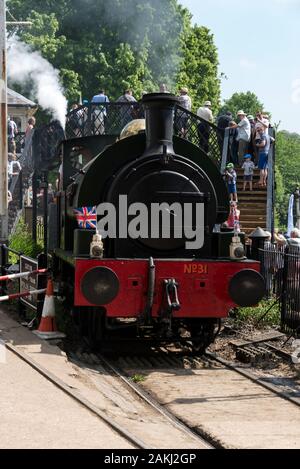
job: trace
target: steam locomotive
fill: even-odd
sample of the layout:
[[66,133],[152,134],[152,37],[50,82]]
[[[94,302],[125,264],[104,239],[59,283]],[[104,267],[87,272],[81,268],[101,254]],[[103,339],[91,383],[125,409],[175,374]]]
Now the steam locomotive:
[[[228,192],[219,169],[206,153],[185,139],[173,135],[174,112],[178,101],[175,96],[165,93],[154,93],[143,96],[146,130],[113,143],[105,135],[67,140],[63,143],[61,182],[55,214],[50,214],[51,246],[54,275],[62,295],[68,301],[74,317],[80,325],[83,334],[87,335],[93,344],[100,344],[105,338],[117,334],[126,336],[126,330],[141,338],[153,338],[165,341],[188,340],[196,350],[203,351],[214,339],[217,326],[233,307],[256,305],[264,295],[264,282],[259,272],[259,263],[245,258],[242,244],[243,238],[234,238],[234,233],[218,231],[215,227],[227,220],[229,212]],[[107,225],[103,224],[98,234],[93,230],[78,228],[74,209],[97,207],[98,221],[113,207],[115,219],[104,237],[103,233]],[[145,207],[145,214],[136,220],[137,207]],[[177,217],[187,206],[190,217]],[[152,214],[153,206],[159,209],[159,216],[154,220]],[[200,239],[191,242],[191,233]],[[148,228],[147,236],[142,234],[146,224]],[[126,199],[127,207],[119,205]]]

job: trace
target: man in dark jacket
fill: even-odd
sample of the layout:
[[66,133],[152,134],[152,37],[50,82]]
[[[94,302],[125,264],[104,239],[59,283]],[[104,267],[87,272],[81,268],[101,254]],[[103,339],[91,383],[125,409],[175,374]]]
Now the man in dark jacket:
[[[135,113],[135,109],[136,109],[133,104],[137,102],[135,98],[133,97],[131,89],[125,89],[123,95],[118,98],[116,102],[119,103],[124,103],[124,104],[120,106],[120,114],[121,126],[122,128],[135,118],[136,118]],[[127,103],[128,105],[125,104]]]
[[225,129],[229,127],[230,122],[233,120],[231,111],[228,111],[217,118],[217,126],[219,131],[218,134],[218,142],[220,150],[221,154],[223,150],[223,145],[225,133]]

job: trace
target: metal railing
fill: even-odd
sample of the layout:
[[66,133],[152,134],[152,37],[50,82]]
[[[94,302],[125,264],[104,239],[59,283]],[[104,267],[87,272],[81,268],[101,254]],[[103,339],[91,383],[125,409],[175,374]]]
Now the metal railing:
[[94,104],[90,103],[71,111],[67,114],[66,121],[65,131],[67,139],[74,138],[101,135],[108,135],[119,136],[124,126],[134,119],[140,118],[144,118],[144,112],[141,104],[132,102],[132,103],[117,102],[115,103],[104,103]]
[[21,153],[24,147],[25,141],[25,132],[17,132],[19,133],[15,135],[16,153],[19,154]]
[[178,105],[176,106],[174,124],[174,134],[183,137],[197,146],[203,151],[221,168],[222,155],[224,139],[224,133],[215,125],[203,119],[191,112]]
[[295,245],[279,246],[266,241],[263,249],[259,249],[259,259],[261,262],[261,273],[265,279],[266,289],[266,297],[276,299],[276,302],[279,303],[281,315],[281,325],[282,329],[288,332],[295,332],[300,333],[300,246]]
[[[21,252],[11,248],[4,244],[0,244],[0,273],[2,277],[9,274],[22,272],[30,270],[41,269],[47,268],[47,256],[42,253],[38,255],[36,259],[26,256]],[[45,289],[47,282],[47,277],[44,275],[38,275],[24,280],[19,278],[15,284],[8,281],[4,281],[0,282],[0,295],[6,295],[12,292],[14,293],[24,291]],[[35,311],[36,313],[35,319],[41,317],[44,300],[44,294],[41,293],[30,299],[26,298],[18,298],[18,311],[23,316],[25,311],[24,307],[27,306]],[[12,255],[17,259],[13,264],[8,256]],[[11,292],[10,291],[11,287],[8,286],[12,284],[14,286]]]
[[[119,136],[123,128],[134,119],[144,118],[144,110],[141,103],[131,103],[112,103],[90,104],[83,106],[71,111],[67,114],[65,131],[67,139],[99,135],[106,135]],[[224,135],[215,125],[204,120],[193,113],[178,105],[175,107],[174,128],[174,134],[184,138],[196,145],[206,153],[219,167],[221,163]]]

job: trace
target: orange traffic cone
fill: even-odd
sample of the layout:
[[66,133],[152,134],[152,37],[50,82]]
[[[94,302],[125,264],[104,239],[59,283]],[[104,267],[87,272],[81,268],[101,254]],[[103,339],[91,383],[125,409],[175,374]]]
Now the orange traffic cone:
[[41,338],[45,339],[62,338],[66,335],[57,330],[55,318],[55,306],[53,292],[53,282],[50,278],[47,283],[47,287],[44,302],[41,320],[39,326],[37,330],[32,332]]

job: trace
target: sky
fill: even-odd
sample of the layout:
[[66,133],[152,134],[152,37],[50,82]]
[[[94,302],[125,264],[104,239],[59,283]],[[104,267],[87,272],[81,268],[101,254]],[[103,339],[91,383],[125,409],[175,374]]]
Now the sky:
[[265,106],[264,110],[271,113],[273,123],[280,123],[280,129],[300,133],[300,0],[253,0],[249,1],[235,0],[179,0],[179,3],[188,8],[192,14],[194,23],[208,27],[214,35],[216,45],[219,52],[219,73],[223,72],[229,79],[221,79],[222,99],[227,99],[235,92],[253,91]]

